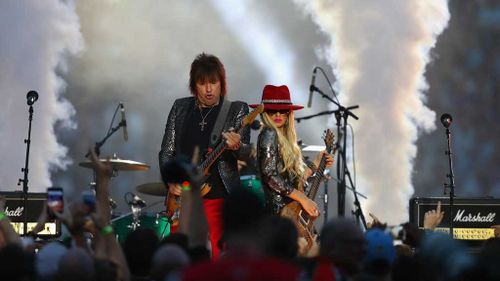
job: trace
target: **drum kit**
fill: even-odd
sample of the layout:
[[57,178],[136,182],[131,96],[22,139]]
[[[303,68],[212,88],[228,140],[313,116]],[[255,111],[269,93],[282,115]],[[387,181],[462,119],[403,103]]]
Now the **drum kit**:
[[[118,241],[124,242],[129,233],[139,228],[146,228],[153,229],[160,239],[170,234],[170,226],[164,212],[154,213],[156,214],[143,213],[143,210],[146,206],[145,202],[129,191],[126,195],[131,195],[130,199],[126,199],[127,203],[130,207],[130,212],[120,216],[113,216],[112,222]],[[117,158],[115,154],[109,161],[113,169],[113,176],[116,176],[119,171],[145,171],[149,170],[150,166],[144,163]],[[165,198],[167,194],[167,189],[163,183],[160,182],[144,183],[136,187],[136,191],[143,194],[154,196],[159,196]],[[79,162],[79,166],[87,168],[94,168],[91,161]],[[112,199],[110,197],[110,204],[114,204]],[[102,162],[108,161],[107,159],[101,159]]]
[[[147,207],[144,201],[131,192],[125,194],[126,201],[132,211],[120,216],[113,216],[112,223],[115,230],[116,237],[119,242],[124,242],[127,236],[133,231],[139,228],[146,228],[153,229],[161,240],[170,234],[170,225],[164,211],[155,214],[143,213],[143,208]],[[150,166],[144,163],[128,160],[120,159],[115,155],[110,159],[99,159],[103,162],[109,161],[113,170],[113,176],[116,176],[119,171],[145,171],[149,170]],[[136,191],[142,194],[166,198],[168,190],[162,182],[151,182],[136,186]],[[260,180],[254,175],[246,175],[240,177],[241,181],[241,186],[255,192],[264,205],[264,194]],[[79,162],[79,166],[87,168],[94,168],[91,161]],[[117,205],[110,197],[110,205]],[[126,195],[131,195],[128,200]]]

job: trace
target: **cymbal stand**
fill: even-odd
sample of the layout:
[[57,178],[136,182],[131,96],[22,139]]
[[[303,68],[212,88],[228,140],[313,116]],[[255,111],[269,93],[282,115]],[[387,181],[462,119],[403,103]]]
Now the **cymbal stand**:
[[141,200],[139,201],[137,196],[130,192],[126,192],[124,198],[125,198],[125,202],[130,206],[132,215],[132,221],[128,228],[135,230],[140,227],[140,218],[142,210],[142,208],[147,207],[147,206],[144,201]]
[[135,230],[140,227],[140,217],[142,209],[141,207],[132,204],[130,206],[132,213],[132,221],[130,225],[127,227],[133,230]]

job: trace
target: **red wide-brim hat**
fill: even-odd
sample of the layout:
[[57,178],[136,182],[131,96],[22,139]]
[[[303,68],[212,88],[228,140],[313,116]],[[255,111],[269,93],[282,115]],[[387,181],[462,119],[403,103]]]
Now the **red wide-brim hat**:
[[[292,104],[290,97],[290,93],[288,88],[286,85],[278,86],[270,85],[266,85],[263,90],[262,98],[261,102],[264,106],[264,111],[269,110],[298,110],[304,108],[304,107],[300,105],[296,105]],[[251,104],[249,105],[252,109],[258,107],[260,104]]]

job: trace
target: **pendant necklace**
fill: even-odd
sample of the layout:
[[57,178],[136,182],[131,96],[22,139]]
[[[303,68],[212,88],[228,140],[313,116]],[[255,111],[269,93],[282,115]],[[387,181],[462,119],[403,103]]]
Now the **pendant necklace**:
[[202,119],[200,123],[199,123],[201,131],[205,130],[204,129],[204,126],[208,123],[206,122],[205,121],[206,118],[216,106],[215,104],[214,107],[213,105],[204,117],[202,113],[202,108],[200,108],[199,113],[200,111],[200,115]]

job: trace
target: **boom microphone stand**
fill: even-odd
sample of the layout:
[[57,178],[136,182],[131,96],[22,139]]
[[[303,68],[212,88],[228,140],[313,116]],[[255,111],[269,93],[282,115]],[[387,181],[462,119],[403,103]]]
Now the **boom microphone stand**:
[[29,158],[31,139],[31,133],[33,114],[33,105],[38,99],[38,93],[32,90],[27,93],[26,97],[27,101],[27,105],[29,105],[29,118],[28,137],[23,141],[26,145],[25,164],[24,168],[20,169],[23,173],[23,179],[18,179],[18,186],[23,182],[23,235],[27,235],[27,225],[28,221],[27,214],[27,206],[28,192],[29,188],[28,185],[29,179],[28,181],[29,165]]
[[[336,101],[330,98],[325,94],[318,88],[313,85],[310,87],[313,91],[317,92],[325,98],[329,99],[329,100],[339,107],[337,110],[331,111],[335,114],[337,129],[337,135],[342,137],[342,144],[339,136],[337,139],[337,145],[338,149],[337,160],[337,174],[339,181],[337,184],[338,192],[338,215],[342,218],[345,214],[345,198],[346,182],[345,177],[348,172],[348,168],[346,164],[345,149],[346,145],[347,125],[347,120],[349,116],[357,120],[360,119],[350,111],[360,107],[357,105],[346,108]],[[351,186],[354,187],[354,186],[351,182]]]
[[[127,126],[126,119],[125,121],[124,115],[122,115],[122,119],[120,123],[117,126],[113,127],[112,126],[114,122],[117,113],[120,108],[123,110],[123,104],[121,103],[120,102],[114,113],[111,123],[111,125],[105,137],[100,141],[96,142],[94,148],[97,156],[101,155],[100,154],[100,149],[104,144],[109,137],[111,136],[118,130],[122,127],[126,128]],[[86,158],[89,157],[90,153],[89,151],[85,156]],[[127,137],[125,137],[125,140],[127,140]]]
[[449,204],[449,214],[450,212],[449,221],[449,231],[452,238],[454,237],[453,228],[453,210],[454,190],[455,186],[454,182],[453,165],[452,159],[451,142],[451,133],[449,128],[453,120],[450,114],[446,113],[443,113],[440,118],[441,122],[446,129],[447,143],[447,151],[444,153],[448,156],[449,172],[446,176],[449,180],[449,183],[444,183],[444,192],[446,195],[446,191],[449,187],[449,197],[450,195]]
[[[348,179],[352,188],[353,193],[354,197],[354,202],[355,210],[352,211],[352,214],[356,216],[356,221],[357,219],[358,225],[361,223],[366,231],[367,227],[366,220],[362,211],[358,196],[359,193],[356,190],[350,173],[346,164],[347,162],[346,160],[345,149],[343,154],[339,152],[339,156],[342,157],[342,158],[344,164],[343,166],[344,170],[342,174],[340,175],[344,175],[344,179],[338,182],[339,185],[339,183],[343,186],[344,190],[344,200],[343,204],[345,201],[345,190],[346,186],[345,177],[346,175]],[[339,209],[339,214],[340,212],[340,207]],[[345,142],[344,140],[344,144],[345,146]],[[344,139],[345,141],[345,136]]]
[[[127,141],[128,139],[128,134],[126,130],[127,128],[127,124],[124,113],[124,107],[122,102],[120,102],[116,109],[114,113],[111,121],[110,126],[106,135],[103,139],[95,143],[94,149],[98,158],[100,155],[100,149],[104,144],[107,140],[110,137],[118,130],[123,127],[124,133],[124,140]],[[97,174],[93,168],[93,181],[88,185],[94,193],[95,191]],[[113,127],[114,121],[118,112],[121,109],[122,119],[119,124]],[[111,207],[111,213],[116,207],[116,202],[111,198],[107,198],[109,199],[109,203]],[[90,156],[90,151],[85,154],[86,159]],[[115,170],[113,170],[112,175],[114,176],[116,175]]]
[[[313,115],[295,119],[299,122],[304,119],[308,119],[316,116],[334,113],[337,121],[337,135],[342,137],[342,146],[341,143],[340,137],[337,138],[337,146],[338,150],[337,159],[337,175],[338,179],[337,183],[338,201],[338,215],[342,218],[345,214],[345,203],[346,181],[346,175],[350,181],[354,196],[356,209],[353,213],[356,215],[358,222],[364,223],[363,224],[366,229],[366,224],[364,216],[360,206],[357,194],[346,163],[346,142],[348,118],[350,116],[356,120],[360,119],[356,115],[352,113],[353,109],[359,108],[358,105],[347,107],[342,106],[339,102],[334,100],[324,93],[319,88],[314,85],[316,70],[319,69],[332,87],[330,82],[324,71],[321,67],[315,67],[313,71],[313,78],[310,87],[310,96],[308,104],[311,105],[312,94],[315,92],[319,93],[322,97],[337,105],[338,109],[333,111],[326,111]],[[333,87],[331,88],[333,93],[334,93]]]

